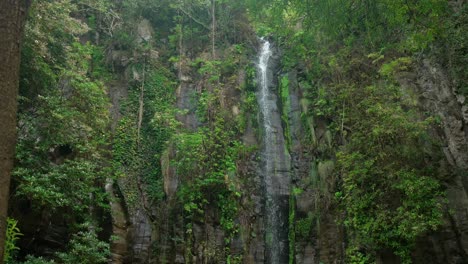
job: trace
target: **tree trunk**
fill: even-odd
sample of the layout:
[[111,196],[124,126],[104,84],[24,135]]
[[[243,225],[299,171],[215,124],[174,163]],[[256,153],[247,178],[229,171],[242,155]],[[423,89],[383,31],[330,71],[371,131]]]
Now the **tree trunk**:
[[139,151],[140,149],[140,144],[141,138],[140,140],[141,134],[140,136],[142,124],[144,111],[144,90],[146,69],[146,59],[145,62],[143,65],[142,82],[140,90],[139,105],[138,117],[137,130],[137,146]]
[[215,0],[212,0],[212,8],[211,12],[212,18],[212,32],[211,36],[212,44],[212,58],[213,60],[216,59],[215,47],[215,43],[216,23],[216,17],[215,10],[216,12],[215,4]]
[[20,0],[1,0],[0,3],[0,90],[0,122],[1,126],[0,131],[0,263],[3,263],[6,229],[6,220],[8,208],[9,190],[11,174],[15,152],[16,134],[16,124],[17,98],[19,82],[20,50],[21,37],[25,17],[30,1]]

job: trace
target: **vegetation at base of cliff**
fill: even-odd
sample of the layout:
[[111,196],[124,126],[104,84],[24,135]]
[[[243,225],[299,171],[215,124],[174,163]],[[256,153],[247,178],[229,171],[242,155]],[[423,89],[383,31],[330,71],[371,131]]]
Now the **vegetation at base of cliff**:
[[[89,34],[92,30],[85,20],[78,20],[74,16],[83,15],[80,3],[69,1],[33,1],[26,27],[22,53],[19,100],[18,137],[16,152],[16,164],[13,176],[10,214],[18,220],[18,226],[23,234],[15,245],[20,248],[16,256],[22,257],[26,254],[44,254],[33,250],[28,251],[27,243],[36,243],[30,233],[39,232],[53,223],[60,224],[67,223],[67,227],[63,229],[63,248],[56,247],[56,250],[65,252],[50,257],[63,263],[103,263],[107,259],[109,243],[98,237],[95,226],[100,225],[105,221],[105,216],[98,220],[94,216],[100,214],[104,216],[108,203],[103,187],[106,178],[110,171],[107,161],[109,138],[108,128],[109,122],[109,102],[104,83],[109,76],[102,59],[103,49],[86,41],[79,41],[81,36]],[[80,254],[72,258],[71,251],[76,251],[77,247],[83,249],[87,254]],[[32,220],[36,221],[33,226],[27,222]],[[9,263],[15,263],[15,259],[10,258]]]
[[[238,225],[234,222],[238,208],[238,203],[241,193],[236,183],[236,166],[235,162],[238,157],[241,147],[239,143],[229,139],[229,135],[226,131],[222,120],[218,119],[213,128],[203,129],[199,132],[192,134],[182,134],[178,136],[175,142],[177,153],[175,167],[178,173],[182,178],[183,184],[179,190],[178,195],[181,203],[183,203],[185,218],[187,222],[186,231],[189,236],[193,235],[193,225],[203,223],[207,221],[219,221],[219,224],[225,233],[225,243],[228,248],[233,237],[238,231]],[[219,219],[210,219],[211,213],[220,214]],[[218,212],[207,212],[207,210],[215,210]],[[190,248],[186,249],[190,252]]]
[[66,251],[62,252],[56,252],[53,259],[49,259],[42,257],[37,257],[30,255],[26,256],[25,261],[23,262],[10,261],[5,263],[18,264],[20,263],[25,264],[46,264],[61,263],[80,264],[84,264],[107,263],[108,258],[110,255],[109,243],[99,240],[95,231],[84,226],[83,227],[82,231],[79,231],[73,235],[68,244]]

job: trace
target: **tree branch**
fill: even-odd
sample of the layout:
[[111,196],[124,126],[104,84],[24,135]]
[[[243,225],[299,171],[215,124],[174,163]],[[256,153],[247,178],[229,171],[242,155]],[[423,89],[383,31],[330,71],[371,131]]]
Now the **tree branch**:
[[179,7],[179,10],[194,21],[195,22],[207,29],[210,30],[211,30],[210,27],[209,27],[204,23],[199,20],[193,16],[181,7]]

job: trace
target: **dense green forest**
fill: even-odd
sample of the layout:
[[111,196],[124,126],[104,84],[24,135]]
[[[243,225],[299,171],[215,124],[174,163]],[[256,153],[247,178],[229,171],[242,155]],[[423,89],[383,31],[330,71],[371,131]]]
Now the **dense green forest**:
[[286,263],[268,255],[275,243],[265,211],[270,202],[263,177],[267,128],[259,94],[259,56],[262,42],[272,43],[271,65],[268,74],[277,104],[283,141],[288,193],[277,208],[284,213],[286,244],[280,242],[290,264],[311,263],[468,263],[468,61],[468,7],[464,0],[121,0],[32,0],[29,9],[22,38],[19,83],[16,152],[11,178],[4,260],[8,264],[90,263]]

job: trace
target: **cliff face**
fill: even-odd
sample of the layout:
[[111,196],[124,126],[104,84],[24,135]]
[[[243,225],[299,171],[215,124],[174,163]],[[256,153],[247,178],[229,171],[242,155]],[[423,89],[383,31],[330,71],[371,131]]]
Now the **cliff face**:
[[[219,209],[207,203],[202,218],[192,223],[190,240],[187,234],[187,221],[184,217],[184,209],[177,196],[184,181],[170,161],[176,158],[176,147],[170,143],[161,160],[165,201],[157,205],[150,222],[138,220],[138,214],[130,217],[133,237],[130,241],[135,256],[139,256],[140,260],[133,258],[132,263],[204,263],[209,262],[224,263],[229,255],[241,263],[265,263],[267,254],[266,235],[265,187],[261,151],[264,132],[261,128],[262,116],[258,109],[253,113],[240,112],[246,97],[245,90],[248,78],[255,79],[246,72],[248,64],[254,63],[259,59],[252,55],[240,69],[232,73],[230,81],[224,84],[222,100],[223,107],[233,116],[247,115],[245,129],[238,136],[246,146],[257,147],[256,151],[251,152],[237,161],[237,182],[241,195],[235,223],[239,226],[239,231],[229,240],[219,221]],[[345,229],[338,221],[342,216],[333,199],[337,181],[334,158],[335,146],[343,143],[341,138],[333,138],[327,126],[327,120],[314,119],[308,115],[311,108],[305,96],[307,89],[301,86],[303,73],[300,67],[284,72],[279,66],[278,54],[274,59],[270,71],[272,91],[276,94],[277,112],[282,116],[272,125],[281,127],[284,142],[291,159],[290,166],[281,169],[291,180],[291,195],[288,199],[289,213],[280,214],[289,220],[289,251],[295,263],[344,263],[346,242]],[[441,119],[439,126],[434,128],[433,135],[441,139],[446,160],[439,170],[445,181],[448,196],[445,223],[438,231],[419,240],[413,256],[414,263],[464,263],[468,249],[466,229],[468,213],[467,177],[466,172],[468,162],[467,135],[467,109],[464,97],[456,95],[449,80],[441,67],[427,58],[413,72],[403,72],[397,77],[402,89],[417,95],[421,113],[430,112]],[[192,98],[203,91],[206,79],[188,66],[188,60],[180,64],[176,106],[183,111],[177,117],[186,131],[195,131],[204,125],[198,118],[196,112],[198,102]],[[382,263],[398,263],[398,259],[383,251],[378,261]]]
[[440,124],[436,127],[433,135],[441,139],[445,161],[441,166],[439,173],[444,179],[447,197],[446,213],[444,223],[440,230],[420,240],[415,255],[416,263],[465,263],[468,258],[468,239],[467,235],[468,213],[467,207],[468,203],[467,189],[468,185],[468,145],[467,106],[465,97],[457,93],[445,70],[432,59],[424,59],[414,72],[402,74],[399,79],[403,89],[408,89],[417,93],[420,110],[428,112],[440,119]]
[[[337,222],[343,218],[332,197],[338,180],[334,171],[333,153],[337,150],[331,147],[342,144],[341,139],[331,139],[326,120],[300,119],[308,110],[307,100],[303,98],[304,91],[296,81],[302,77],[300,69],[283,74],[288,80],[289,98],[287,114],[287,124],[290,130],[292,165],[294,188],[302,190],[295,196],[295,226],[296,230],[295,247],[295,255],[296,263],[344,263],[345,245],[346,247],[345,228]],[[467,107],[465,97],[456,93],[454,86],[451,82],[446,71],[432,59],[425,59],[411,72],[400,73],[397,78],[402,90],[416,98],[420,113],[428,113],[440,119],[440,123],[432,128],[432,136],[440,140],[445,158],[440,166],[438,174],[443,179],[447,195],[444,223],[439,230],[419,239],[412,256],[414,263],[466,263],[468,246],[466,228],[468,213],[467,206],[468,152]],[[399,259],[383,251],[378,259],[379,263],[399,263]],[[304,228],[303,224],[309,227],[302,235],[300,230]]]
[[[156,203],[150,201],[147,185],[140,175],[131,172],[118,180],[116,185],[109,181],[105,188],[111,197],[111,210],[113,221],[113,234],[119,238],[111,243],[113,263],[228,263],[267,263],[271,258],[268,231],[266,186],[265,179],[265,129],[261,126],[265,118],[255,100],[256,108],[244,108],[251,95],[259,97],[258,51],[248,51],[249,56],[238,55],[241,59],[236,69],[225,72],[221,79],[222,89],[217,100],[221,108],[234,119],[243,118],[243,128],[233,137],[252,149],[237,158],[234,184],[239,192],[237,208],[234,222],[238,229],[234,235],[228,235],[221,224],[220,210],[215,204],[209,203],[204,206],[202,215],[195,220],[187,220],[185,206],[178,197],[182,187],[187,181],[174,165],[178,152],[175,142],[169,142],[157,161],[162,171],[161,187],[164,191],[164,198]],[[336,147],[344,143],[342,137],[334,137],[328,127],[330,120],[312,117],[313,108],[307,98],[308,87],[304,87],[305,71],[300,66],[287,70],[281,68],[281,53],[278,47],[274,47],[270,66],[267,73],[272,94],[268,99],[276,104],[271,112],[277,117],[270,120],[275,133],[275,142],[281,141],[288,160],[276,160],[280,166],[276,168],[284,177],[280,186],[290,184],[281,200],[278,216],[288,224],[282,226],[286,230],[290,263],[304,264],[311,263],[345,263],[346,230],[338,220],[343,219],[343,214],[334,201],[336,186],[340,179],[335,169],[335,157]],[[468,174],[468,109],[465,97],[457,94],[445,70],[433,60],[425,59],[413,71],[400,73],[397,78],[402,90],[407,91],[410,96],[416,96],[420,113],[429,112],[440,119],[440,123],[432,130],[431,134],[441,140],[445,161],[441,165],[439,175],[444,179],[447,195],[446,215],[444,225],[437,231],[419,239],[412,256],[415,263],[466,263],[468,248]],[[196,59],[186,57],[174,65],[178,73],[178,84],[175,94],[176,118],[181,125],[176,133],[195,132],[209,124],[198,115],[202,93],[215,89],[209,80],[209,75],[200,74],[199,69],[193,65]],[[119,134],[119,122],[125,117],[121,111],[123,102],[128,99],[131,83],[140,78],[142,73],[130,67],[129,62],[138,60],[138,55],[114,49],[109,56],[109,61],[118,71],[121,79],[110,84],[112,131]],[[382,251],[378,263],[399,263],[398,257]],[[226,50],[220,52],[220,60],[227,60],[230,53]],[[147,28],[145,37],[151,36],[152,28]],[[209,60],[209,55],[201,53],[200,58]],[[141,23],[144,27],[149,27],[148,23]]]
[[[81,0],[70,12],[67,1],[38,1],[25,47],[21,83],[19,140],[10,211],[24,235],[18,242],[20,261],[30,254],[58,261],[73,257],[75,262],[147,263],[314,264],[325,263],[402,263],[397,254],[415,263],[468,264],[468,90],[464,87],[466,42],[466,0],[448,1],[448,6],[437,0],[401,2],[381,1],[317,1],[316,12],[300,1],[274,1],[262,8],[256,1],[108,1],[100,8],[81,8]],[[82,245],[79,239],[85,239],[84,250],[97,256],[83,256],[73,248]],[[444,7],[453,9],[454,17],[440,20]],[[274,35],[259,40],[251,28]],[[415,186],[426,189],[413,197],[407,190]],[[440,207],[431,205],[442,205],[443,223],[434,231],[440,220]],[[70,21],[61,24],[63,12]]]
[[[273,94],[269,99],[276,102],[275,110],[271,112],[279,116],[271,121],[279,139],[284,141],[284,147],[290,158],[286,166],[281,166],[277,169],[288,178],[282,180],[292,184],[287,190],[292,196],[283,196],[280,215],[289,226],[282,226],[287,230],[290,261],[297,263],[340,263],[344,261],[344,229],[337,223],[341,213],[335,208],[331,197],[335,186],[333,151],[333,139],[325,121],[305,117],[309,110],[309,103],[304,97],[304,88],[299,85],[298,79],[303,78],[301,70],[283,71],[280,66],[281,52],[274,46],[271,65],[268,69],[269,86]],[[246,65],[258,63],[258,55],[253,55],[241,70],[235,73],[236,79],[223,87],[225,109],[229,110],[233,116],[246,115],[247,120],[244,131],[239,135],[245,145],[257,149],[237,161],[237,180],[241,194],[235,223],[239,226],[239,232],[230,240],[226,240],[226,235],[219,222],[219,211],[213,205],[207,204],[202,220],[192,224],[193,239],[189,241],[187,235],[187,223],[183,216],[185,210],[177,199],[177,193],[185,181],[170,162],[176,158],[174,146],[170,144],[161,160],[164,176],[164,188],[167,200],[152,226],[156,230],[155,248],[153,252],[158,252],[156,263],[203,263],[211,261],[224,264],[228,256],[236,256],[231,259],[235,263],[266,263],[269,257],[267,241],[266,210],[265,161],[261,154],[264,147],[265,130],[261,126],[264,117],[258,108],[254,113],[238,112],[246,98],[245,90],[250,82],[255,84],[254,91],[259,96],[260,91],[258,71],[256,77],[248,75]],[[200,93],[205,80],[187,66],[188,62],[184,62],[180,68],[184,72],[179,74],[180,83],[177,92],[177,108],[184,110],[178,117],[185,130],[194,131],[203,125],[196,115],[197,102],[192,99],[194,94]],[[189,249],[193,255],[187,259]],[[229,244],[229,251],[224,250]]]
[[[247,152],[237,160],[237,173],[235,181],[238,189],[241,190],[235,223],[239,227],[237,232],[232,238],[228,238],[226,232],[220,224],[220,211],[215,204],[206,204],[202,216],[198,220],[191,222],[184,217],[184,206],[178,199],[177,194],[185,183],[184,176],[179,174],[173,163],[177,154],[174,144],[170,144],[162,159],[165,191],[167,201],[164,207],[166,217],[159,218],[158,239],[156,252],[161,252],[156,263],[226,263],[227,259],[235,263],[264,263],[265,259],[264,224],[264,208],[263,185],[258,152]],[[240,115],[246,115],[244,131],[236,136],[244,144],[249,147],[256,147],[259,141],[257,133],[258,113],[245,113],[242,105],[246,98],[245,90],[248,82],[254,82],[248,79],[246,70],[255,58],[249,58],[242,61],[237,70],[230,72],[228,76],[224,76],[223,88],[218,100],[227,114],[235,118],[241,118]],[[177,89],[177,107],[183,111],[176,116],[182,125],[181,131],[187,131],[194,132],[207,124],[202,122],[196,112],[199,103],[196,98],[206,91],[213,89],[209,83],[206,76],[200,75],[197,70],[189,66],[191,60],[188,58],[177,65],[179,73],[179,85]],[[187,227],[189,223],[191,227],[189,232]],[[201,55],[207,57],[210,55]]]
[[[159,157],[164,198],[157,202],[151,202],[144,182],[135,175],[118,180],[123,196],[122,207],[113,206],[114,232],[122,238],[114,242],[114,262],[119,263],[268,263],[272,262],[271,227],[268,209],[268,190],[266,162],[268,158],[275,160],[275,171],[282,175],[280,186],[286,190],[278,209],[278,217],[284,221],[282,239],[286,241],[289,263],[344,263],[347,245],[346,229],[341,222],[344,217],[343,209],[336,204],[335,192],[341,179],[336,169],[335,154],[338,146],[346,144],[346,138],[333,136],[328,119],[314,116],[310,100],[310,87],[306,87],[306,70],[300,65],[286,70],[281,67],[281,53],[278,47],[274,47],[270,65],[267,72],[269,88],[272,94],[267,97],[273,106],[268,109],[275,118],[268,119],[275,137],[271,139],[287,153],[281,157],[269,157],[271,151],[265,154],[266,144],[265,112],[261,112],[261,100],[255,100],[252,108],[252,94],[258,99],[261,92],[261,81],[258,67],[260,47],[259,43],[249,47],[250,51],[233,55],[230,47],[217,50],[219,61],[237,60],[235,67],[222,72],[214,84],[211,73],[202,71],[213,63],[210,54],[184,55],[173,65],[177,72],[178,85],[175,94],[176,120],[181,123],[175,134],[194,134],[211,127],[219,113],[226,121],[241,120],[242,125],[229,140],[238,140],[249,149],[236,157],[236,174],[224,176],[224,186],[234,185],[238,193],[234,219],[236,230],[232,235],[222,224],[223,213],[215,200],[205,202],[197,217],[187,216],[187,204],[180,198],[187,184],[194,184],[193,179],[182,173],[176,164],[180,158],[179,143],[172,139]],[[440,140],[445,158],[437,172],[445,185],[447,196],[444,223],[437,231],[420,238],[412,255],[413,263],[465,263],[468,258],[468,178],[468,109],[465,97],[457,94],[447,72],[432,59],[423,59],[410,71],[398,73],[396,78],[404,94],[415,99],[420,115],[429,113],[441,121],[431,129],[431,135]],[[132,70],[134,79],[142,74],[126,66],[128,61],[137,60],[132,55],[116,51],[112,59],[128,80]],[[119,109],[120,100],[127,98],[128,90],[115,88],[111,94],[115,109]],[[377,263],[400,263],[399,259],[390,252],[382,251],[377,256]],[[200,108],[205,106],[207,93],[215,95],[214,101],[208,101],[206,116],[200,115]],[[140,200],[136,205],[130,205],[133,196]],[[121,118],[120,112],[115,110],[114,121]],[[151,36],[152,29],[144,29],[145,35]],[[119,84],[123,87],[132,80]]]
[[281,89],[289,91],[282,94],[283,105],[290,106],[283,109],[285,118],[289,131],[292,165],[293,196],[294,206],[289,210],[292,216],[290,225],[294,228],[294,239],[289,240],[295,252],[295,263],[340,263],[344,261],[344,230],[338,223],[340,216],[331,198],[335,189],[336,179],[334,172],[335,163],[333,159],[333,140],[325,120],[311,118],[309,104],[305,96],[306,91],[299,82],[303,76],[300,68],[283,74],[282,79],[287,80]]

